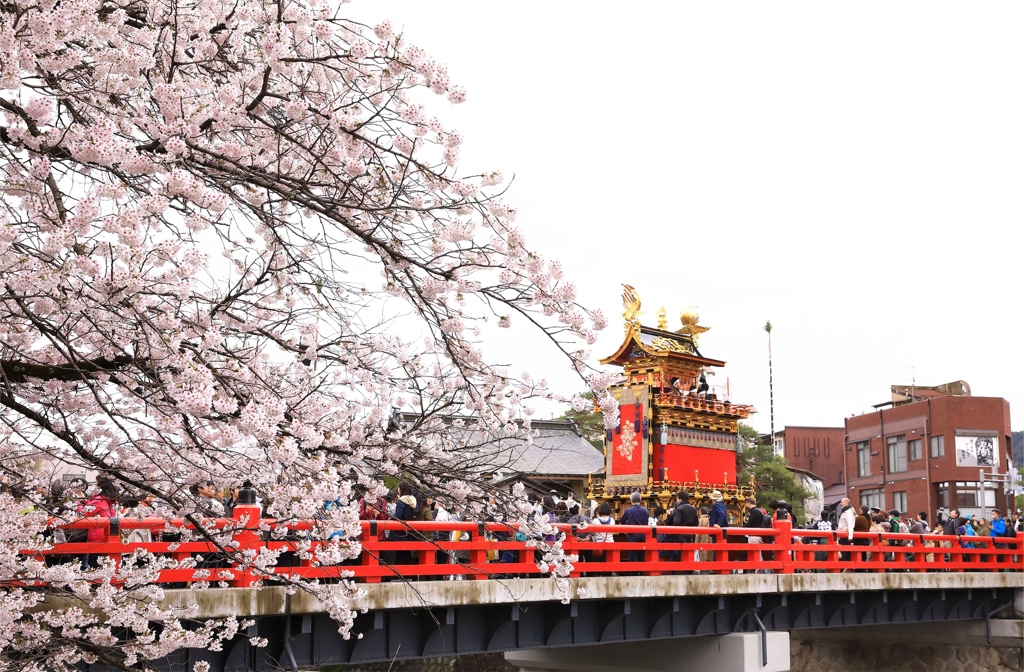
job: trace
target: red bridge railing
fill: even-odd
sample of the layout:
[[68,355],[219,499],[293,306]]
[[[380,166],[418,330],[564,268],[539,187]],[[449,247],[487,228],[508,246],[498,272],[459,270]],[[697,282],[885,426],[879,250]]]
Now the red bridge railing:
[[[65,525],[64,529],[100,528],[107,532],[104,542],[57,543],[45,552],[25,551],[53,562],[80,562],[84,556],[107,556],[118,562],[139,548],[180,561],[198,562],[200,566],[162,570],[157,581],[182,587],[201,581],[236,587],[250,586],[279,574],[326,580],[347,576],[366,583],[395,580],[527,578],[545,575],[539,566],[543,553],[536,541],[517,539],[517,527],[505,523],[364,521],[360,556],[341,565],[319,563],[316,553],[325,542],[296,539],[315,525],[310,522],[281,524],[272,519],[244,520],[245,511],[236,511],[236,519],[218,519],[216,526],[232,532],[227,556],[211,541],[125,543],[111,528],[109,518],[96,518]],[[569,576],[708,574],[754,573],[927,572],[1024,572],[1024,539],[935,535],[855,533],[853,545],[845,545],[845,534],[793,528],[784,520],[773,529],[728,528],[724,529],[608,525],[555,525],[566,536],[561,546],[567,554],[580,555]],[[264,547],[285,552],[284,561],[267,573],[258,574],[235,560]],[[135,529],[163,530],[169,522],[161,518],[142,519],[118,518],[120,532]],[[455,531],[469,534],[469,541],[432,540],[436,533],[444,537]],[[378,539],[383,530],[408,533],[409,537],[400,541]],[[694,535],[693,541],[658,541],[656,535]],[[292,537],[270,540],[268,531],[276,528]],[[613,533],[615,541],[604,542],[593,539],[596,533]],[[642,535],[642,541],[625,541],[625,534]],[[760,537],[764,543],[751,543],[746,535]],[[186,527],[181,520],[170,522],[174,527]]]

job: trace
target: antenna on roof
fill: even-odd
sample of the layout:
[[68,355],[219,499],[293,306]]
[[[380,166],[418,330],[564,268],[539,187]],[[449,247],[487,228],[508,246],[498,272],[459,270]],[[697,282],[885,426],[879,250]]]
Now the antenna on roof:
[[914,365],[914,360],[912,356],[911,359],[912,383],[911,395],[912,399],[916,397],[916,371]]
[[909,367],[903,367],[903,371],[910,367],[911,371],[911,375],[912,383],[910,393],[911,400],[916,399],[916,365],[913,356],[907,356],[911,361]]

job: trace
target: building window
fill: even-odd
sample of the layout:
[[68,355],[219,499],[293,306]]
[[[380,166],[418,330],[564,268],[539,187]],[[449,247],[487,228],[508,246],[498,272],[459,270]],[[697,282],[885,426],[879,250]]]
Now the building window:
[[888,455],[888,468],[891,473],[907,471],[907,445],[905,435],[900,435],[895,437],[890,437],[887,439]]
[[981,484],[977,482],[955,482],[956,489],[957,505],[962,508],[984,509],[989,510],[995,506],[996,496],[996,490],[989,487],[989,483]]
[[884,506],[884,489],[873,489],[871,490],[862,490],[860,493],[860,504],[872,508],[882,509]]
[[935,458],[944,456],[944,435],[939,435],[930,437],[930,457]]
[[907,495],[906,491],[898,491],[893,493],[893,508],[898,510],[903,514],[907,514]]
[[948,482],[941,482],[936,485],[937,488],[936,492],[937,506],[943,508],[951,507],[949,484]]
[[974,508],[980,506],[978,499],[978,484],[974,482],[956,482],[956,496],[957,506],[964,508]]
[[864,441],[856,444],[858,467],[858,475],[862,477],[870,475],[871,471],[869,442]]
[[914,439],[908,442],[909,458],[910,461],[918,461],[922,459],[922,439]]

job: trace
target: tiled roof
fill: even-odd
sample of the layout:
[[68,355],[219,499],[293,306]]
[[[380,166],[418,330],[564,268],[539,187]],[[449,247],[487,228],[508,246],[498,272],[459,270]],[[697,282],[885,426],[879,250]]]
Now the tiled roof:
[[567,422],[564,427],[541,427],[534,430],[536,434],[530,444],[521,438],[513,438],[503,439],[498,442],[497,454],[506,459],[511,470],[521,473],[552,475],[585,475],[602,471],[604,467],[604,456],[576,432],[574,424]]
[[[532,421],[532,442],[527,441],[525,430],[517,422],[515,434],[502,430],[486,433],[474,417],[446,418],[446,431],[452,441],[465,444],[467,450],[472,453],[473,468],[485,472],[510,472],[535,475],[558,476],[583,476],[600,473],[604,468],[604,455],[580,435],[572,420]],[[412,419],[403,415],[403,425]]]

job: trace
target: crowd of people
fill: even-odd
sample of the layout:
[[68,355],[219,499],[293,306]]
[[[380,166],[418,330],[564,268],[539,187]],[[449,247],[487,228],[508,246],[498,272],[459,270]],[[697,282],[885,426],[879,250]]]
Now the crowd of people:
[[[1024,523],[1018,510],[1005,519],[1000,511],[991,509],[989,517],[961,516],[959,509],[939,509],[933,525],[924,511],[911,518],[894,508],[886,512],[863,505],[855,507],[847,497],[817,518],[800,525],[789,503],[775,500],[762,509],[753,497],[746,498],[741,515],[729,514],[720,491],[710,493],[711,506],[695,506],[688,491],[680,490],[666,509],[658,504],[647,505],[638,491],[631,494],[630,504],[616,516],[608,502],[579,504],[572,493],[561,499],[554,491],[544,496],[527,496],[537,520],[573,525],[575,535],[582,540],[602,543],[616,541],[643,542],[652,536],[665,547],[656,551],[662,561],[682,561],[681,544],[701,544],[701,549],[688,551],[696,562],[720,559],[774,559],[774,552],[766,547],[758,552],[721,550],[713,541],[725,527],[744,528],[744,533],[731,532],[725,541],[770,546],[775,535],[746,532],[775,526],[776,521],[789,519],[796,533],[794,540],[820,544],[827,540],[819,535],[798,535],[800,529],[834,532],[841,547],[869,546],[871,539],[857,532],[941,535],[948,538],[926,543],[933,547],[951,548],[955,542],[964,548],[991,546],[977,541],[977,537],[992,537],[992,542],[1024,533]],[[36,491],[36,505],[64,523],[83,517],[152,519],[159,511],[166,515],[167,509],[150,494],[128,492],[102,473],[90,488],[83,479],[55,481],[49,492]],[[416,490],[409,482],[402,481],[383,497],[359,499],[359,519],[369,521],[462,521],[467,514],[448,497]],[[469,551],[440,546],[440,542],[469,541],[476,532],[442,530],[424,533],[410,527],[385,530],[383,525],[375,531],[379,542],[436,541],[435,564],[469,563]],[[225,490],[210,482],[190,485],[192,507],[187,511],[202,518],[231,517],[241,489]],[[105,542],[108,531],[98,527],[82,530],[53,527],[54,542]],[[120,537],[127,542],[175,541],[178,537],[161,525],[125,530]],[[389,550],[386,542],[380,545],[379,561],[387,566],[417,563],[419,551]],[[519,540],[555,541],[555,535],[487,531],[488,538],[496,541]],[[622,535],[606,530],[586,531],[589,525],[653,526],[651,535],[632,531]],[[514,550],[502,549],[487,553],[487,562],[510,563],[518,561]],[[840,560],[852,563],[848,571],[857,571],[855,560],[871,558],[869,552],[841,551]],[[580,562],[604,560],[606,551],[589,548],[580,552]],[[483,520],[507,523],[492,499]],[[621,561],[643,562],[645,551],[633,549],[622,553]],[[671,527],[707,529],[708,534],[682,534],[667,530]],[[95,566],[97,555],[81,555],[83,566]],[[908,542],[890,539],[887,543],[895,548]],[[900,551],[886,552],[886,560],[893,560]],[[461,573],[453,571],[449,578],[461,579]],[[325,510],[339,503],[325,502]],[[538,562],[542,551],[535,551]]]
[[[893,533],[936,536],[940,535],[947,538],[940,541],[931,540],[924,543],[929,547],[953,548],[955,544],[962,548],[989,547],[998,548],[1004,540],[1024,533],[1024,522],[1018,509],[1005,519],[998,509],[990,510],[990,519],[973,519],[970,515],[964,516],[954,507],[946,517],[944,509],[940,508],[934,526],[930,523],[927,512],[921,511],[911,519],[895,508],[886,512],[863,505],[855,508],[848,498],[843,498],[836,509],[836,518],[834,522],[826,517],[817,523],[817,529],[836,530],[840,544],[846,546],[869,545],[870,539],[863,537],[855,537],[855,532]],[[853,552],[846,551],[840,554],[843,561],[855,560]],[[972,537],[988,537],[992,540],[991,544],[973,541]],[[897,539],[887,542],[892,546],[907,545],[907,541]],[[897,551],[885,554],[887,560],[894,559]],[[941,555],[947,562],[951,556],[946,553]],[[853,572],[857,569],[852,568],[843,571]],[[957,537],[955,542],[947,537]],[[982,562],[988,557],[981,555]]]

